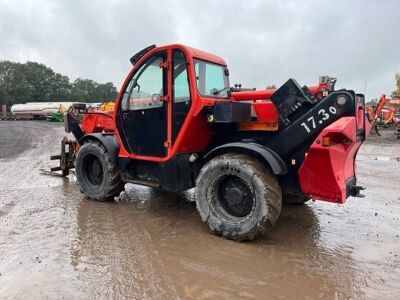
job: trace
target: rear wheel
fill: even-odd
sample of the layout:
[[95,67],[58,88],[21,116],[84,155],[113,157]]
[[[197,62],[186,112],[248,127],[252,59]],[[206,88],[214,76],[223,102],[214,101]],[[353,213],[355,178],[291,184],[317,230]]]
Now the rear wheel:
[[271,173],[269,169],[256,159],[250,156],[241,154],[227,154],[217,157],[208,162],[202,169],[197,179],[196,186],[196,200],[197,208],[203,221],[206,223],[213,232],[221,236],[238,241],[255,239],[257,237],[264,234],[273,227],[280,214],[282,205],[282,198],[281,189],[275,176]]
[[124,187],[124,183],[121,180],[117,165],[111,158],[103,145],[96,141],[89,141],[82,146],[79,151],[77,156],[75,170],[76,168],[76,176],[82,192],[90,199],[98,201],[104,201],[109,200],[116,196],[118,196]]

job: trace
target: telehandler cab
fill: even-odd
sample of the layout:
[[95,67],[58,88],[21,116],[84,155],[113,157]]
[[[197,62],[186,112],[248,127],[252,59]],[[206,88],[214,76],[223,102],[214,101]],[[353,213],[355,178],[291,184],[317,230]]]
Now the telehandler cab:
[[214,233],[237,241],[253,239],[266,233],[277,221],[284,202],[301,204],[310,199],[342,203],[350,196],[360,196],[359,192],[362,188],[356,185],[355,164],[356,154],[370,127],[365,115],[364,96],[349,90],[334,90],[335,78],[321,77],[318,86],[300,87],[296,80],[290,79],[278,89],[255,90],[229,87],[229,71],[224,60],[217,56],[179,44],[157,47],[153,45],[142,50],[131,58],[133,67],[122,86],[113,110],[108,112],[85,111],[81,119],[74,111],[83,107],[73,107],[66,113],[65,122],[66,131],[74,134],[76,141],[63,140],[63,147],[72,146],[71,154],[63,148],[61,169],[65,175],[70,167],[75,165],[75,173],[81,190],[90,200],[105,201],[118,196],[128,182],[145,185],[176,192],[196,187],[196,202],[201,218]]

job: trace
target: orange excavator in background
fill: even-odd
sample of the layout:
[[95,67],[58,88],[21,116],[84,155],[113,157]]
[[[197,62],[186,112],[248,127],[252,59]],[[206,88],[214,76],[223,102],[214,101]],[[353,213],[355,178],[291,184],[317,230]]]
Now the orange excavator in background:
[[400,103],[400,98],[388,98],[384,93],[379,99],[375,107],[371,106],[367,107],[367,111],[369,119],[377,134],[380,135],[378,128],[378,124],[379,122],[385,126],[388,125],[396,125],[396,132],[397,138],[400,138],[400,114],[399,116],[400,110],[399,111]]

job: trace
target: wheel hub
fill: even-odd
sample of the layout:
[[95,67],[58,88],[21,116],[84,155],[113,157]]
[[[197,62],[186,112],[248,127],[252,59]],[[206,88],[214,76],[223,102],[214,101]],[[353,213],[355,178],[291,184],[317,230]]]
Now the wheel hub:
[[101,166],[99,161],[97,160],[93,162],[92,167],[92,172],[95,177],[100,177],[100,176],[102,172]]
[[225,190],[225,197],[229,204],[232,205],[239,205],[243,200],[244,195],[242,190],[236,187],[227,187]]
[[254,202],[254,196],[251,190],[247,184],[240,178],[234,175],[223,178],[220,182],[218,188],[218,198],[222,206],[227,213],[236,217],[243,217],[248,215],[252,210]]
[[94,186],[100,186],[103,180],[103,169],[102,165],[100,161],[97,157],[93,155],[89,155],[86,159],[85,163],[84,164],[84,176],[85,174],[87,180],[90,184]]

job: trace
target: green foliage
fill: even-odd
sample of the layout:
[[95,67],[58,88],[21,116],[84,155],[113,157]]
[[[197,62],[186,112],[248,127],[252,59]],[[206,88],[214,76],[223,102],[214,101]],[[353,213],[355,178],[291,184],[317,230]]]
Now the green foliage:
[[92,80],[79,78],[71,83],[68,77],[55,72],[50,68],[42,64],[34,62],[28,62],[24,64],[7,61],[0,61],[0,105],[5,104],[9,107],[13,104],[29,102],[71,101],[78,102],[103,102],[113,100],[117,97],[117,90],[112,83],[101,84]]
[[400,73],[396,73],[395,75],[396,87],[396,91],[395,89],[392,93],[392,97],[396,98],[400,98]]

